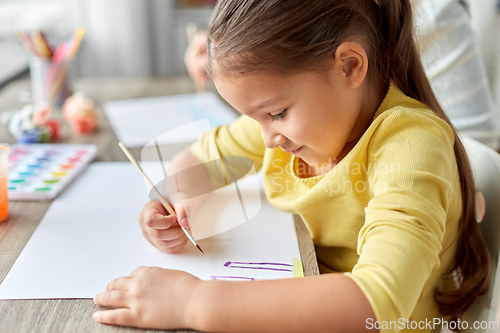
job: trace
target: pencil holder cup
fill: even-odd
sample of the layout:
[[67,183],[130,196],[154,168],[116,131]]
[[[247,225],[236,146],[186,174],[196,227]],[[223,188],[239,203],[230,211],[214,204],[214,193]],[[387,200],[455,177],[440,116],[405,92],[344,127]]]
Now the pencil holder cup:
[[8,186],[8,177],[7,177],[9,161],[8,157],[10,150],[9,146],[6,144],[0,144],[0,222],[6,220],[9,214]]
[[49,59],[40,57],[31,57],[29,63],[32,91],[32,101],[35,108],[47,103],[57,106],[62,106],[67,97],[68,97],[73,93],[68,79],[69,67],[69,62],[55,63]]

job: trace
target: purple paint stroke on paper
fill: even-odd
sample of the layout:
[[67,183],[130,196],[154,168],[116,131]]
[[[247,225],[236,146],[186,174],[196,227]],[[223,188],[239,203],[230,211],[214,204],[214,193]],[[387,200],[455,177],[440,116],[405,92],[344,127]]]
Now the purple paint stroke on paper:
[[[225,267],[232,268],[254,269],[270,270],[275,271],[281,271],[292,272],[292,265],[290,264],[278,263],[260,262],[262,263],[244,262],[231,262],[229,261],[224,264]],[[275,266],[281,266],[290,267],[290,269],[286,268],[279,268],[265,267],[270,265]],[[233,264],[242,265],[257,265],[255,266],[233,266]]]
[[253,278],[248,277],[234,276],[211,276],[212,281],[213,280],[226,279],[232,279],[249,280],[256,280]]

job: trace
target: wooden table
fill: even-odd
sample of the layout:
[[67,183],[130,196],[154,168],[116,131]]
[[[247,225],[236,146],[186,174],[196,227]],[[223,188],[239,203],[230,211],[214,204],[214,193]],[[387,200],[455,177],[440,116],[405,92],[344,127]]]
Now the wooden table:
[[[49,333],[62,332],[159,332],[156,330],[146,330],[108,326],[95,323],[91,315],[100,308],[89,299],[56,299],[54,300],[0,300],[0,332],[45,332]],[[148,78],[138,79],[81,79],[74,84],[75,90],[80,90],[93,99],[99,108],[99,130],[91,135],[78,137],[70,135],[69,128],[64,122],[62,143],[91,143],[97,145],[98,149],[95,161],[128,161],[117,145],[118,140],[100,107],[107,100],[189,93],[194,92],[194,85],[188,77],[179,78],[157,79]],[[9,202],[10,215],[7,221],[0,223],[0,283],[5,278],[11,268],[50,205],[51,201],[43,202]],[[299,217],[295,215],[295,222],[302,261],[305,275],[314,275],[319,274],[314,247],[308,231]],[[0,113],[10,110],[19,110],[26,104],[18,99],[19,92],[30,89],[29,77],[25,77],[10,84],[0,91]],[[190,144],[177,144],[169,147],[170,155],[163,157],[170,159]],[[14,139],[4,127],[0,127],[0,142],[15,143]],[[140,159],[140,148],[130,149],[136,159]],[[60,111],[53,116],[61,119]]]

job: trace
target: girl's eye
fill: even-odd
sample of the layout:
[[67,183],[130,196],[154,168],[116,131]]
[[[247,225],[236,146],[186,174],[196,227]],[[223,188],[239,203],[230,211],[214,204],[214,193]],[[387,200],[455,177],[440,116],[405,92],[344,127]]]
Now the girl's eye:
[[273,121],[281,119],[285,117],[287,113],[287,109],[284,110],[278,114],[274,115],[270,114],[271,118],[271,121]]

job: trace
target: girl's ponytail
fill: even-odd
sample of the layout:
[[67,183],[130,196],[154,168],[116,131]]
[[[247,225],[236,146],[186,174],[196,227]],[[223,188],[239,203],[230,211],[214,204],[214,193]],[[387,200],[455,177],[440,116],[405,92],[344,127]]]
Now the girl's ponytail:
[[[456,130],[440,106],[433,92],[425,73],[413,35],[413,24],[410,0],[377,0],[382,16],[382,34],[386,40],[378,45],[384,45],[386,49],[375,59],[381,74],[386,81],[393,79],[405,94],[424,103],[451,126],[454,130],[455,136],[455,144],[454,149],[460,177],[462,200],[462,215],[460,219],[454,267],[444,279],[454,279],[459,288],[451,290],[439,290],[435,292],[435,299],[442,314],[450,316],[452,320],[457,320],[474,301],[478,296],[486,294],[489,288],[491,266],[489,253],[475,218],[475,188],[471,168],[463,145]],[[382,55],[393,55],[388,57]]]

